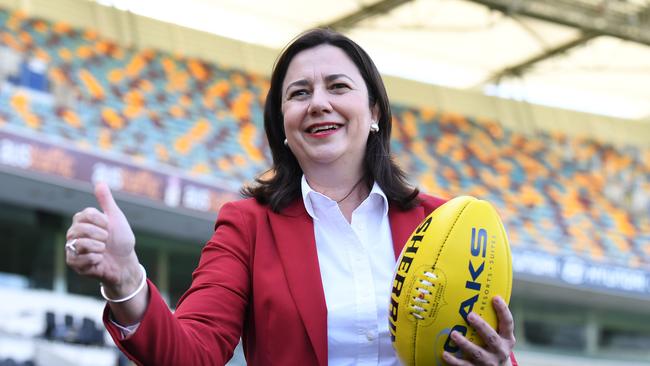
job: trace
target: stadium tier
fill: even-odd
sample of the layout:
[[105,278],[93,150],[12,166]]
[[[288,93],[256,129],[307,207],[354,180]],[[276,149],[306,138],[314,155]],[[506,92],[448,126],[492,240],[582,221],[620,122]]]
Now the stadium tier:
[[[138,51],[126,49],[102,39],[92,32],[82,32],[65,25],[26,18],[17,13],[0,12],[3,46],[19,53],[21,63],[28,63],[35,59],[47,65],[46,79],[51,81],[47,91],[73,96],[71,103],[40,103],[20,92],[2,94],[3,117],[4,123],[21,126],[70,141],[80,146],[92,146],[107,151],[122,153],[140,161],[165,163],[197,174],[208,174],[229,179],[248,179],[269,165],[264,152],[264,139],[259,127],[266,80],[238,71],[224,71],[215,66],[196,60],[183,58],[150,50]],[[19,75],[9,78],[16,85],[26,85],[30,80]]]
[[[153,50],[134,50],[119,46],[90,31],[81,31],[64,24],[29,18],[18,12],[0,11],[0,38],[4,54],[14,54],[19,65],[4,65],[9,82],[0,93],[0,126],[7,125],[50,136],[84,149],[116,153],[145,164],[173,166],[192,173],[239,182],[249,181],[269,167],[270,159],[263,134],[262,111],[268,81],[262,77],[192,59]],[[431,109],[394,105],[394,128],[393,149],[402,165],[422,190],[446,197],[469,193],[494,203],[502,215],[514,248],[539,250],[557,256],[574,255],[592,261],[645,269],[650,268],[650,160],[650,150],[633,147],[617,147],[578,138],[540,133],[531,137],[506,130],[497,123]],[[38,82],[39,69],[45,82]]]
[[469,194],[489,200],[499,208],[508,230],[512,247],[537,248],[555,255],[576,255],[598,262],[610,262],[632,267],[647,267],[650,247],[648,214],[650,207],[646,192],[650,189],[650,151],[632,147],[619,149],[593,141],[540,133],[533,137],[507,131],[494,122],[478,120],[457,115],[394,106],[395,126],[395,151],[401,162],[425,191],[438,193],[448,197],[461,194]]
[[[96,281],[78,276],[64,264],[65,231],[72,212],[95,203],[90,193],[94,182],[107,181],[131,221],[138,238],[138,256],[172,308],[189,284],[203,242],[210,236],[215,214],[224,202],[237,198],[239,187],[265,171],[272,164],[263,129],[263,105],[269,82],[266,77],[161,50],[128,48],[92,31],[0,9],[0,266],[0,298],[11,299],[0,303],[0,365],[111,365],[125,363],[100,325],[104,302],[98,296]],[[511,307],[516,321],[517,357],[531,365],[638,365],[650,361],[650,327],[647,303],[650,293],[650,147],[613,145],[558,133],[540,132],[524,134],[503,127],[506,122],[473,117],[435,108],[393,103],[393,151],[397,160],[420,190],[445,198],[470,194],[494,203],[504,222],[512,246],[514,279]],[[245,365],[240,348],[230,365]]]

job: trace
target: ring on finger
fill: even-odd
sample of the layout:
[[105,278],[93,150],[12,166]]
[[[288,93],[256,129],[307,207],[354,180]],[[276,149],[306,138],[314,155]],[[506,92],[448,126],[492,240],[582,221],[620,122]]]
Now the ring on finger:
[[66,242],[65,246],[66,250],[68,250],[70,251],[72,255],[76,256],[78,254],[77,249],[75,245],[77,241],[77,238],[75,238],[71,240],[67,242]]

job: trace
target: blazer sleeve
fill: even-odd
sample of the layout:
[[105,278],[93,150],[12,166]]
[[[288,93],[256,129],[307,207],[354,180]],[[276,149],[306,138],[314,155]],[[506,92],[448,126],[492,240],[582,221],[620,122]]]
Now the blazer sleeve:
[[203,249],[198,266],[194,272],[191,286],[179,301],[176,312],[172,314],[153,283],[149,282],[150,296],[148,306],[137,330],[130,338],[123,340],[120,331],[108,320],[109,306],[104,310],[104,323],[115,343],[129,358],[140,365],[223,365],[230,359],[242,333],[250,289],[251,225],[235,204],[229,203],[221,208],[213,236]]

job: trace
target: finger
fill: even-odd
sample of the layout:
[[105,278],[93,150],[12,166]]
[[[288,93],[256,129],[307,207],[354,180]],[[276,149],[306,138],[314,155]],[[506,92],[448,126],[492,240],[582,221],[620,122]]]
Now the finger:
[[443,358],[445,362],[449,365],[454,366],[472,366],[472,364],[464,359],[458,358],[446,351],[444,351],[443,354]]
[[102,228],[107,229],[108,227],[108,218],[104,213],[93,207],[88,207],[73,216],[73,223],[87,223],[95,225]]
[[82,217],[82,212],[77,212],[73,215],[72,220],[73,224],[79,222],[81,215]]
[[509,351],[509,347],[504,342],[500,335],[483,319],[478,314],[471,312],[468,316],[468,321],[477,332],[486,345],[486,348],[489,350],[501,361],[506,359]]
[[98,276],[100,272],[98,268],[104,258],[102,254],[93,253],[90,253],[80,256],[84,262],[78,267],[79,269],[78,273],[85,276]]
[[108,231],[95,225],[86,223],[74,223],[68,230],[66,234],[66,240],[71,240],[77,238],[88,238],[100,241],[106,241],[108,238]]
[[78,255],[90,253],[96,253],[100,254],[104,253],[106,246],[105,242],[99,241],[93,239],[83,238],[79,238],[75,243],[75,247]]
[[84,275],[97,276],[99,273],[97,267],[102,261],[104,257],[103,254],[94,253],[90,253],[74,255],[68,253],[66,256],[66,263],[74,270],[79,274]]
[[461,334],[454,330],[451,334],[452,339],[461,350],[463,354],[471,359],[476,362],[476,364],[482,365],[487,363],[491,357],[484,349],[477,345],[471,342]]
[[514,341],[514,322],[512,314],[510,310],[504,300],[500,296],[496,296],[493,300],[493,305],[496,311],[497,316],[498,320],[498,333],[504,338]]
[[98,202],[101,208],[104,213],[110,216],[116,213],[121,213],[120,209],[116,203],[109,188],[107,184],[99,182],[95,187],[95,195]]
[[462,359],[456,357],[444,350],[443,354],[443,358],[447,365],[456,366],[471,366],[471,363],[468,362]]

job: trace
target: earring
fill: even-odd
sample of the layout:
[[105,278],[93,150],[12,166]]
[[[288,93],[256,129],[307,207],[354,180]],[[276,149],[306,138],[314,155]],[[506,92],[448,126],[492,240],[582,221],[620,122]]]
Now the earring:
[[374,133],[378,132],[379,130],[379,126],[376,121],[375,123],[374,121],[373,121],[370,126],[370,131]]
[[285,138],[283,142],[285,146],[288,146],[288,140]]

